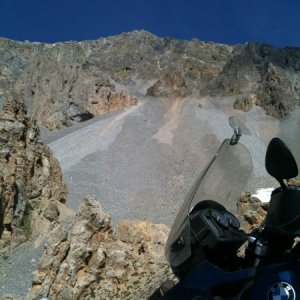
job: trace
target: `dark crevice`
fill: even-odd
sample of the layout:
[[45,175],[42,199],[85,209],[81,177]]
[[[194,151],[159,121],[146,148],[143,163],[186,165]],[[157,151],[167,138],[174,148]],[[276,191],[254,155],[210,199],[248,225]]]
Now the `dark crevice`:
[[80,119],[80,122],[83,122],[91,119],[95,116],[94,115],[88,112],[84,113],[83,113],[75,115],[69,118],[74,121],[75,121],[79,119]]

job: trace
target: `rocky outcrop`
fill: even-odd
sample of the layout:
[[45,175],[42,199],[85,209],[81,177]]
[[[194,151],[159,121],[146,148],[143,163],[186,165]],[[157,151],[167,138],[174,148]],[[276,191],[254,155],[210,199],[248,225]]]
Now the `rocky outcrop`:
[[164,247],[169,231],[165,225],[159,225],[151,224],[146,221],[122,221],[118,224],[116,234],[113,234],[109,216],[102,211],[99,203],[90,196],[86,196],[83,200],[75,219],[72,229],[69,233],[57,222],[52,223],[52,229],[48,236],[45,246],[45,250],[41,259],[38,270],[34,272],[32,290],[27,299],[35,299],[39,296],[48,296],[53,299],[147,299],[160,285],[165,280],[172,277],[171,272],[164,258]]
[[258,87],[257,94],[257,100],[256,104],[264,108],[267,114],[280,118],[287,116],[294,110],[297,103],[296,99],[293,94],[293,87],[287,76],[284,71],[270,63],[267,67],[264,74],[262,74],[262,85]]
[[253,107],[253,106],[257,105],[257,100],[255,96],[251,95],[241,95],[237,97],[234,103],[234,108],[246,112],[250,111]]
[[44,222],[48,222],[58,218],[59,214],[58,206],[66,201],[67,188],[62,179],[62,175],[58,161],[54,158],[49,148],[40,141],[39,136],[39,132],[35,121],[29,119],[26,114],[25,104],[14,100],[7,102],[0,113],[0,238],[18,244],[28,239],[32,234],[36,234],[41,230],[46,230],[47,226]]
[[[66,126],[71,126],[107,112],[137,104],[137,98],[130,94],[128,90],[121,88],[117,89],[108,76],[101,74],[92,72],[79,65],[74,66],[64,61],[56,62],[56,58],[48,58],[46,59],[41,58],[41,62],[38,62],[17,81],[16,88],[19,94],[23,94],[29,108],[29,113],[36,118],[38,123],[49,129],[57,129]],[[44,74],[42,77],[38,74]]]
[[244,192],[241,196],[237,204],[237,214],[242,228],[245,232],[249,233],[254,229],[259,227],[266,216],[268,207],[268,203],[264,203],[260,201],[260,200],[256,198],[251,196],[251,193],[247,192]]
[[115,85],[102,68],[94,68],[88,60],[93,48],[101,47],[101,43],[97,45],[86,43],[60,43],[52,45],[37,43],[23,43],[0,39],[0,102],[12,94],[17,94],[25,100],[28,111],[39,123],[50,129],[56,129],[65,126],[70,126],[106,112],[136,104],[137,100],[126,88]]
[[133,96],[126,90],[116,91],[116,87],[110,82],[109,78],[104,76],[98,80],[95,84],[95,93],[90,93],[92,94],[87,96],[88,102],[86,106],[87,110],[94,115],[99,115],[102,113],[112,111],[121,108],[126,107],[137,104],[137,98]]
[[290,114],[299,103],[300,98],[299,79],[299,70],[300,48],[277,48],[267,45],[261,45],[254,43],[249,43],[244,46],[236,46],[229,59],[218,76],[208,85],[207,94],[238,95],[234,108],[248,111],[253,104],[264,108],[267,114],[280,118],[284,117]]
[[267,114],[278,118],[282,118],[288,116],[295,108],[298,101],[295,101],[295,98],[293,94],[292,86],[287,77],[284,71],[270,63],[267,65],[266,69],[262,71],[261,76],[261,84],[257,86],[257,89],[252,91],[256,94],[248,95],[241,95],[237,97],[234,104],[234,108],[244,111],[248,111],[252,109],[253,106],[258,106],[263,107]]
[[179,73],[166,73],[162,78],[155,82],[152,86],[147,89],[146,95],[149,96],[161,97],[162,96],[170,96],[183,97],[188,95],[189,93],[185,80],[181,74]]

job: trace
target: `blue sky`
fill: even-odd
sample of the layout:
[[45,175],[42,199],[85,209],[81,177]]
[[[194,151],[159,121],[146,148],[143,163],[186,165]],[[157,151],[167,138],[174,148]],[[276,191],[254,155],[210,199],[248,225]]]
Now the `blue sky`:
[[21,41],[27,40],[45,42],[53,42],[71,40],[82,40],[95,39],[138,29],[145,29],[161,37],[174,37],[184,39],[198,38],[202,40],[233,44],[254,41],[261,43],[267,43],[278,46],[300,46],[300,0],[171,0],[122,0],[4,0],[0,0],[0,36]]

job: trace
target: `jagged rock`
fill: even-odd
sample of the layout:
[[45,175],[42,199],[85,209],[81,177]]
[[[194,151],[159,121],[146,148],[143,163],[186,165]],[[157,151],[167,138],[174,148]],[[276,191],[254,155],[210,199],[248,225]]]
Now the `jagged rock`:
[[280,118],[288,116],[295,108],[297,102],[294,96],[291,83],[283,71],[279,68],[270,63],[267,68],[265,73],[263,77],[263,84],[258,88],[257,95],[257,105],[263,107],[268,114]]
[[240,110],[244,111],[245,112],[250,111],[256,103],[256,99],[254,96],[246,95],[242,95],[237,97],[234,103],[234,108]]
[[23,242],[33,234],[37,234],[41,229],[38,224],[44,220],[43,215],[43,211],[48,210],[60,202],[65,202],[67,191],[66,185],[62,182],[62,175],[58,161],[53,157],[49,148],[40,141],[39,136],[39,132],[35,122],[27,118],[25,107],[23,103],[13,100],[7,102],[0,113],[0,223],[0,237],[5,240],[9,240],[17,244]]
[[[42,80],[34,84],[34,94],[27,89],[31,89],[33,82],[27,82],[29,77],[33,80],[31,75],[27,74],[24,77],[24,82],[20,82],[21,78],[18,84],[20,93],[24,93],[28,99],[33,98],[27,104],[30,109],[30,114],[36,117],[37,121],[49,129],[57,129],[66,126],[70,126],[85,121],[101,114],[132,105],[137,104],[137,99],[133,96],[125,89],[117,88],[107,76],[90,74],[88,71],[84,70],[80,67],[76,67],[76,72],[66,75],[60,73],[64,72],[61,66],[54,67],[50,67],[42,65],[37,66],[32,72],[35,74],[47,72],[49,78],[54,78],[46,84]],[[58,85],[62,88],[57,89]],[[50,60],[48,63],[53,64]],[[48,69],[45,72],[44,68]]]
[[108,77],[103,76],[102,78],[95,83],[95,92],[90,94],[88,97],[88,103],[86,106],[89,112],[94,115],[98,115],[102,113],[112,111],[120,108],[129,106],[137,104],[137,98],[133,96],[126,90],[116,91],[116,87],[110,81]]
[[267,211],[268,203],[263,203],[258,199],[254,197],[253,198],[249,192],[244,192],[241,196],[238,202],[237,207],[237,212],[239,220],[241,224],[242,229],[248,233],[252,231],[254,229],[260,226],[260,225],[265,218],[266,216]]
[[[41,124],[50,129],[55,129],[76,124],[105,112],[135,104],[137,99],[124,88],[115,86],[102,68],[90,63],[95,52],[99,55],[104,64],[107,59],[99,53],[103,45],[97,43],[93,45],[88,43],[60,43],[52,45],[37,43],[23,43],[0,39],[0,104],[2,97],[7,97],[15,92],[25,99],[29,113]],[[103,88],[107,89],[103,93]]]
[[[251,103],[260,106],[265,109],[266,113],[275,117],[281,118],[286,116],[291,113],[299,102],[300,97],[298,83],[299,81],[299,74],[294,70],[297,69],[300,56],[300,48],[277,48],[267,45],[261,45],[254,43],[248,43],[244,46],[236,46],[226,64],[220,73],[207,87],[206,94],[236,95],[240,95],[240,100],[235,101],[235,108],[247,111],[251,107]],[[248,95],[254,95],[255,100],[253,103]]]
[[118,226],[118,233],[114,235],[111,228],[109,216],[102,211],[99,203],[90,196],[86,196],[77,212],[71,232],[67,233],[59,223],[53,223],[53,227],[47,238],[45,249],[38,268],[33,275],[33,289],[26,299],[35,299],[39,296],[49,296],[52,300],[59,299],[146,299],[166,280],[173,277],[163,255],[163,251],[169,231],[164,225],[151,224],[146,221],[137,222],[131,221],[122,221]]

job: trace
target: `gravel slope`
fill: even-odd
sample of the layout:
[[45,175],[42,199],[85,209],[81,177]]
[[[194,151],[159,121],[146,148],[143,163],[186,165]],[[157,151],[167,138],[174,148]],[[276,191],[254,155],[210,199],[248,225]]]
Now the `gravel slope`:
[[21,299],[25,296],[31,287],[32,279],[32,273],[37,269],[39,260],[43,252],[44,240],[40,245],[35,245],[34,241],[29,241],[13,249],[9,254],[9,256],[1,257],[0,264],[0,300],[2,295],[10,294]]
[[161,222],[171,225],[178,208],[188,192],[198,174],[218,148],[223,139],[231,136],[231,129],[228,124],[228,117],[235,114],[245,125],[242,141],[249,149],[253,156],[255,163],[255,178],[250,185],[250,189],[272,186],[274,182],[269,180],[264,168],[264,157],[266,144],[272,137],[279,134],[282,129],[281,123],[272,117],[268,117],[260,108],[256,108],[247,113],[231,109],[233,98],[228,98],[176,99],[157,99],[141,98],[137,106],[115,113],[87,124],[83,124],[76,131],[62,135],[52,141],[49,145],[61,164],[64,176],[70,190],[69,199],[69,205],[76,210],[82,197],[86,193],[94,194],[101,203],[106,211],[110,213],[115,221],[122,218],[131,219],[148,219],[154,222]]

